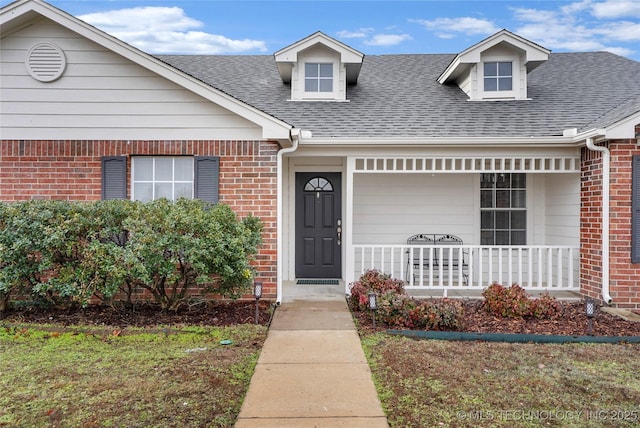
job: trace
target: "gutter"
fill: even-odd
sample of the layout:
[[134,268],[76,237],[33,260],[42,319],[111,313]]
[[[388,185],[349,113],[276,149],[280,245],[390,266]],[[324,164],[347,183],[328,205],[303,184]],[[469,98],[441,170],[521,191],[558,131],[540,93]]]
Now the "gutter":
[[586,137],[586,147],[590,150],[602,153],[603,164],[602,181],[603,185],[602,204],[602,249],[601,253],[602,265],[602,289],[601,293],[604,302],[609,305],[612,304],[613,300],[609,292],[610,288],[609,276],[610,276],[609,254],[610,242],[610,151],[605,147],[595,145],[593,136]]
[[279,306],[282,301],[283,264],[283,215],[284,211],[283,184],[283,155],[291,153],[297,150],[302,133],[300,129],[293,127],[290,131],[290,138],[292,142],[292,146],[278,151],[277,156],[277,240],[277,250],[276,254],[277,260],[276,285],[276,305]]

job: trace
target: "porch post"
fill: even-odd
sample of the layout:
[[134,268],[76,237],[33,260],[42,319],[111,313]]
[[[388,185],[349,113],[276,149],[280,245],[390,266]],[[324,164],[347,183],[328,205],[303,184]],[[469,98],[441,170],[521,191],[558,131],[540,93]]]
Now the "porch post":
[[346,162],[345,193],[345,200],[343,224],[343,247],[345,255],[344,273],[345,287],[345,294],[349,293],[349,284],[354,281],[354,273],[355,269],[354,265],[353,242],[353,181],[355,166],[355,157],[347,157]]

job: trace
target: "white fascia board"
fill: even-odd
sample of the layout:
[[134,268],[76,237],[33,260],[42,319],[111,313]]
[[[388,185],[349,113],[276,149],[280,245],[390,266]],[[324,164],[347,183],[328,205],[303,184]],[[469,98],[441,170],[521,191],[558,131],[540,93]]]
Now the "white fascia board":
[[5,7],[0,16],[0,29],[11,20],[23,15],[35,12],[67,28],[117,54],[214,103],[254,123],[263,128],[263,139],[290,140],[290,130],[292,126],[188,75],[142,51],[50,5],[39,0],[25,0]]
[[635,133],[635,129],[636,125],[640,123],[640,111],[635,113],[605,128],[605,137],[608,139],[633,139],[637,138]]
[[274,55],[276,62],[296,62],[298,53],[315,45],[321,44],[341,54],[341,62],[346,63],[361,63],[364,56],[365,55],[347,45],[320,32],[317,32],[278,51]]
[[301,138],[300,143],[301,146],[338,146],[342,147],[357,146],[373,146],[377,147],[386,146],[392,146],[396,147],[405,146],[445,146],[468,147],[520,147],[525,146],[534,147],[575,147],[577,141],[572,137],[557,136],[551,137],[535,137],[530,137],[418,137],[388,137],[336,138]]

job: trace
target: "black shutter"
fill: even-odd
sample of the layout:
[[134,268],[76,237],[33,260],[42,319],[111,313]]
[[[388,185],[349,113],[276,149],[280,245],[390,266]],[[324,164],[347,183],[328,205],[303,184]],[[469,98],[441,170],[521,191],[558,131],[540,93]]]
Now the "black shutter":
[[106,156],[101,158],[102,168],[102,199],[127,199],[127,194],[126,186],[127,180],[127,156]]
[[635,155],[632,159],[632,199],[631,203],[632,213],[632,236],[631,243],[632,247],[631,252],[631,263],[640,263],[640,155]]
[[217,203],[219,199],[219,157],[195,157],[195,175],[194,192],[195,198],[213,203]]

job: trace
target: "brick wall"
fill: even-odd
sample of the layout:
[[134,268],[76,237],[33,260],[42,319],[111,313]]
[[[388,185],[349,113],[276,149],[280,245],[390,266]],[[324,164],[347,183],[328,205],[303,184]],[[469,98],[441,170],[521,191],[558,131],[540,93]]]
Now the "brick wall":
[[[640,310],[640,264],[631,264],[631,165],[632,155],[640,155],[640,149],[634,140],[612,140],[606,144],[611,153],[610,204],[610,250],[609,254],[610,272],[610,293],[616,307]],[[601,232],[602,162],[601,155],[585,148],[582,153],[581,193],[581,285],[584,294],[600,299],[601,283]]]
[[[276,157],[279,147],[277,143],[257,141],[2,141],[0,148],[0,201],[13,201],[35,199],[59,199],[84,201],[99,200],[101,196],[101,157],[119,155],[192,155],[220,157],[220,201],[231,206],[241,218],[250,214],[260,218],[264,224],[263,243],[256,258],[258,277],[263,282],[265,298],[276,299],[276,279],[277,163]],[[131,161],[129,157],[128,171],[130,180]]]

